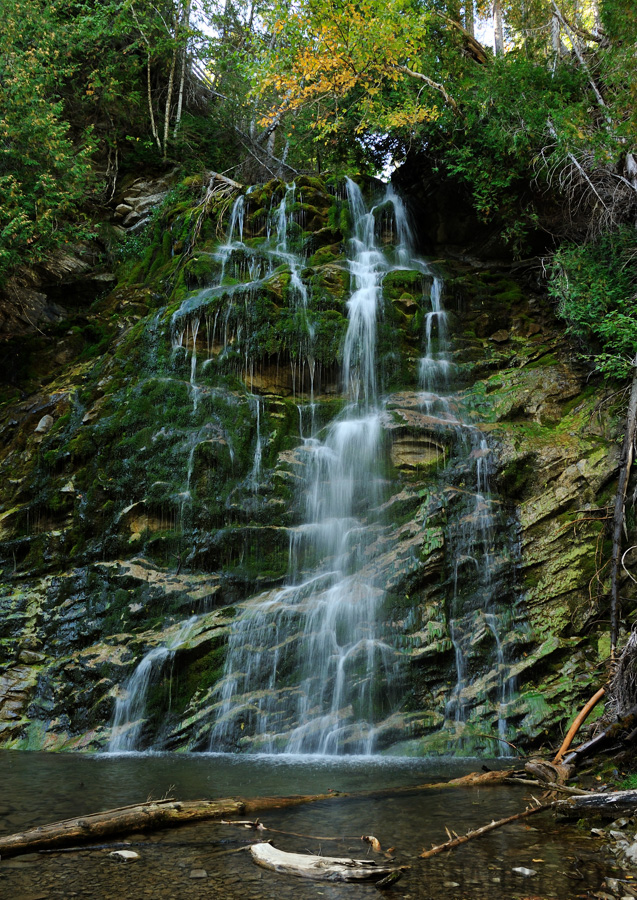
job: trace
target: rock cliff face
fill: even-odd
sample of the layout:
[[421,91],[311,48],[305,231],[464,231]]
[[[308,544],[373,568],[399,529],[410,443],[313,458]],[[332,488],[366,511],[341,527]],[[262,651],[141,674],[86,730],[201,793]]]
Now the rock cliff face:
[[[241,249],[225,236],[239,196],[229,184],[193,178],[157,195],[161,205],[143,230],[136,226],[149,211],[142,192],[116,198],[117,214],[127,228],[117,286],[86,309],[21,342],[20,355],[8,340],[6,353],[20,359],[0,408],[0,746],[39,749],[104,749],[109,743],[117,698],[145,658],[149,671],[134,713],[138,748],[208,749],[230,633],[244,600],[279,588],[286,579],[290,530],[302,520],[298,489],[306,462],[301,437],[331,421],[341,408],[339,354],[347,322],[349,208],[340,187],[304,177],[291,189],[276,181],[250,190],[243,199]],[[618,448],[613,404],[581,369],[545,299],[504,267],[436,261],[442,279],[458,388],[453,401],[483,438],[472,446],[423,407],[419,370],[431,287],[420,271],[406,269],[386,276],[378,337],[379,376],[386,399],[383,421],[384,490],[376,521],[368,576],[383,589],[383,629],[403,658],[402,700],[384,714],[377,748],[400,753],[499,752],[507,740],[521,747],[553,739],[579,703],[596,690],[608,651],[603,565],[609,554],[604,526],[615,483]],[[480,464],[488,475],[495,525],[490,552],[491,607],[470,601],[475,560],[463,554],[460,538],[480,511],[466,501]],[[276,267],[266,266],[264,253],[283,202],[287,223]],[[249,711],[231,736],[231,746],[249,750],[254,738]],[[378,240],[388,246],[397,239],[390,214],[378,208]],[[298,283],[302,284],[314,324],[311,343],[299,312]]]

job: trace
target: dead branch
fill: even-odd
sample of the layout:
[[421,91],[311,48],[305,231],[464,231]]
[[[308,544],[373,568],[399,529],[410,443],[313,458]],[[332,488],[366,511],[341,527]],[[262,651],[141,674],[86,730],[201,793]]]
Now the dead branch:
[[482,64],[487,64],[490,58],[482,44],[465,28],[458,22],[440,11],[435,10],[435,14],[441,18],[449,25],[460,32],[467,44],[471,54],[476,61]]
[[633,545],[627,549],[623,554],[621,560],[621,565],[625,573],[633,582],[637,583],[637,579],[630,573],[626,566],[624,562],[626,556],[633,550],[637,548],[637,545]]
[[458,846],[471,840],[482,836],[496,829],[540,812],[550,809],[555,805],[552,803],[540,804],[534,807],[528,808],[522,812],[490,823],[464,835],[455,837],[442,844],[433,846],[430,850],[425,850],[420,854],[420,858],[429,858],[442,852],[453,849]]
[[428,858],[482,836],[496,829],[543,811],[554,810],[565,816],[599,815],[613,818],[625,814],[634,814],[637,809],[637,791],[620,791],[612,793],[597,794],[592,792],[537,805],[526,809],[522,812],[490,823],[460,836],[456,836],[444,843],[423,851],[419,858]]
[[533,787],[554,793],[564,793],[570,795],[579,796],[588,795],[590,792],[577,788],[551,781],[537,780],[511,776],[507,778],[506,783],[515,783],[523,785],[527,787]]
[[553,760],[553,764],[559,763],[570,746],[579,729],[589,714],[605,694],[605,687],[601,687],[585,705],[577,716],[570,727],[558,752]]

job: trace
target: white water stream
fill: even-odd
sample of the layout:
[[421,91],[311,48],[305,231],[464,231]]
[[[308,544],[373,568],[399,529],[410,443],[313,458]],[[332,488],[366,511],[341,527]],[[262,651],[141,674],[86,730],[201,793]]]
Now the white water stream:
[[[378,722],[392,711],[399,674],[399,656],[380,634],[378,610],[383,598],[382,588],[360,576],[374,512],[381,500],[381,407],[377,389],[376,326],[384,274],[398,266],[376,245],[374,210],[367,211],[359,188],[349,180],[346,187],[355,231],[350,243],[351,294],[348,303],[348,326],[342,356],[343,389],[349,405],[321,437],[305,437],[302,448],[305,459],[304,524],[293,531],[290,544],[289,586],[280,591],[247,602],[231,634],[225,674],[219,688],[219,702],[210,747],[227,749],[245,726],[257,736],[260,749],[302,753],[373,752]],[[400,220],[404,219],[399,199],[389,195]],[[285,246],[279,231],[279,247]]]
[[[425,318],[425,353],[420,363],[420,379],[423,390],[422,405],[427,414],[438,418],[440,430],[453,429],[455,445],[462,449],[462,486],[458,493],[460,513],[448,519],[449,556],[453,561],[453,587],[449,613],[449,634],[454,650],[456,682],[447,701],[445,714],[448,724],[455,723],[460,733],[466,720],[467,690],[471,684],[470,669],[474,646],[480,644],[485,632],[491,633],[495,646],[488,659],[492,674],[496,680],[499,699],[498,732],[501,740],[496,752],[503,757],[511,754],[505,737],[507,732],[506,707],[514,686],[505,664],[502,633],[509,622],[498,608],[492,576],[494,565],[497,513],[489,482],[489,462],[491,455],[484,433],[463,414],[461,396],[451,390],[453,367],[443,295],[444,284],[435,276],[431,294],[431,310]],[[461,737],[454,750],[463,744]]]
[[133,672],[130,678],[117,697],[113,718],[111,737],[108,747],[108,753],[128,752],[137,750],[144,723],[147,697],[150,686],[160,675],[162,671],[172,660],[176,651],[188,638],[197,619],[196,615],[186,621],[166,644],[151,649],[142,659]]
[[[243,737],[256,749],[267,752],[337,754],[373,754],[380,735],[401,702],[402,656],[381,625],[384,588],[370,574],[384,489],[383,403],[377,380],[377,323],[382,311],[382,278],[399,270],[419,271],[431,286],[424,326],[424,353],[420,363],[421,405],[434,430],[453,437],[445,443],[461,448],[457,491],[460,513],[449,519],[447,557],[452,560],[453,582],[447,615],[457,674],[446,703],[446,728],[463,730],[468,703],[467,691],[476,676],[473,647],[481,636],[490,634],[494,647],[489,660],[500,704],[499,735],[506,736],[506,706],[512,687],[506,673],[502,618],[495,603],[491,573],[495,540],[495,517],[488,477],[489,449],[483,433],[462,414],[459,396],[452,392],[453,365],[441,279],[413,252],[410,227],[403,204],[388,188],[381,215],[390,215],[396,247],[385,249],[378,242],[379,223],[374,209],[368,210],[358,187],[348,179],[347,193],[354,230],[349,245],[350,295],[347,302],[348,322],[341,362],[343,392],[348,402],[343,411],[324,431],[315,432],[314,373],[308,291],[301,278],[303,260],[289,248],[288,234],[296,190],[291,184],[268,217],[267,238],[257,259],[243,241],[245,201],[241,196],[233,207],[227,238],[216,255],[222,266],[217,284],[186,300],[172,318],[173,346],[185,348],[191,342],[190,385],[194,412],[197,408],[197,337],[204,318],[209,360],[214,352],[221,360],[241,344],[241,325],[229,328],[232,301],[211,317],[206,303],[217,294],[256,291],[282,264],[290,274],[290,300],[306,319],[308,341],[299,357],[310,373],[309,405],[298,407],[302,445],[297,452],[304,474],[298,498],[302,523],[291,530],[287,586],[243,602],[230,634],[224,674],[213,695],[210,750],[235,749]],[[171,642],[150,651],[137,666],[116,706],[110,751],[133,750],[139,744],[149,686],[186,638],[191,622]],[[254,494],[259,492],[266,438],[262,428],[263,402],[256,393],[248,394],[256,422],[254,460],[245,485]],[[252,279],[237,286],[223,285],[224,276],[233,263],[235,276]],[[189,498],[196,435],[190,448],[185,498]],[[251,362],[245,360],[246,383],[251,386]]]

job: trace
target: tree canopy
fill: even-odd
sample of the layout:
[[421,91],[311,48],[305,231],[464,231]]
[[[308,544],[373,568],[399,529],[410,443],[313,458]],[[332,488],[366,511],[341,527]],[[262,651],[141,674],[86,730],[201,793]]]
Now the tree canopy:
[[[482,220],[497,222],[515,254],[529,253],[529,235],[544,231],[547,247],[565,241],[602,241],[624,227],[633,227],[637,209],[637,83],[636,72],[637,12],[633,0],[430,0],[296,0],[291,6],[278,0],[161,0],[5,0],[0,33],[0,280],[20,265],[36,263],[61,244],[90,234],[90,206],[110,198],[117,178],[127,167],[174,165],[214,168],[246,181],[329,168],[335,172],[375,174],[422,154],[435,171],[463,187]],[[569,257],[562,255],[560,272],[565,273]]]

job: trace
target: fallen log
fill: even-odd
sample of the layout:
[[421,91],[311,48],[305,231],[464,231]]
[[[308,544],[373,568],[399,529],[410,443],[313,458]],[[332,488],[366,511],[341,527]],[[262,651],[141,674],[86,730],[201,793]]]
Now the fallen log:
[[0,838],[0,859],[38,850],[56,848],[88,842],[118,834],[157,829],[240,814],[246,810],[242,800],[220,800],[178,801],[173,800],[149,802],[116,810],[111,810],[37,827],[33,829]]
[[0,857],[14,856],[39,850],[76,845],[87,842],[94,842],[113,836],[190,824],[195,822],[238,816],[322,801],[354,798],[375,798],[425,790],[507,783],[511,769],[481,773],[474,773],[446,782],[359,792],[352,794],[335,792],[304,796],[182,801],[171,799],[128,806],[49,824],[0,838]]
[[364,860],[348,858],[326,857],[307,854],[289,853],[276,849],[271,844],[259,843],[251,845],[250,850],[254,862],[261,867],[278,873],[311,879],[335,882],[372,881],[383,879],[390,875],[395,876],[410,867],[407,866],[390,866],[378,865],[372,860]]
[[605,818],[615,818],[626,815],[634,815],[637,811],[637,790],[628,790],[604,793],[590,793],[586,795],[574,796],[553,802],[553,808],[562,815],[579,817],[587,815],[598,815]]

